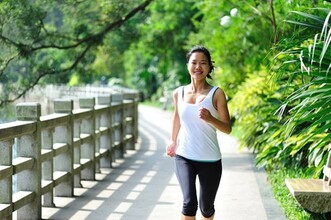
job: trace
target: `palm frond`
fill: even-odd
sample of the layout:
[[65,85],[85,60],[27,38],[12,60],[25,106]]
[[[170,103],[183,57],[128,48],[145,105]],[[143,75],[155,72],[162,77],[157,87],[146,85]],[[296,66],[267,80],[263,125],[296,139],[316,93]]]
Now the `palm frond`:
[[[327,15],[324,17],[320,17],[303,12],[291,12],[296,15],[301,16],[301,20],[285,20],[289,23],[302,26],[308,29],[312,33],[316,30],[320,30],[308,38],[304,37],[302,41],[298,40],[296,45],[291,45],[291,47],[279,53],[277,60],[283,60],[282,73],[277,73],[275,79],[284,79],[284,75],[291,79],[291,84],[286,85],[296,89],[284,100],[283,104],[278,110],[279,117],[286,117],[284,130],[282,130],[282,134],[288,135],[284,146],[293,145],[290,152],[292,156],[296,155],[300,152],[304,154],[308,153],[310,163],[318,164],[326,151],[321,149],[331,141],[331,74],[329,74],[331,67],[331,52],[330,48],[331,40],[331,29],[330,25],[331,11],[327,9]],[[297,69],[285,73],[284,70],[290,70],[297,65]]]

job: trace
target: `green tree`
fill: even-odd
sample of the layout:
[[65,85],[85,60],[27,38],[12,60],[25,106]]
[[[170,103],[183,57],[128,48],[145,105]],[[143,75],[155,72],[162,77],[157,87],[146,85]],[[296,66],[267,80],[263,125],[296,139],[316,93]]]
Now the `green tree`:
[[215,62],[216,69],[214,77],[219,85],[223,87],[229,97],[233,97],[236,93],[239,85],[243,83],[248,74],[265,67],[268,63],[267,56],[276,38],[276,34],[274,29],[277,29],[276,17],[274,19],[274,13],[270,9],[272,3],[253,1],[224,1],[220,2],[215,0],[211,1],[207,0],[196,3],[196,7],[201,9],[200,13],[195,16],[195,22],[198,32],[192,33],[189,37],[189,44],[202,44],[210,48]]
[[[317,76],[309,76],[298,71],[298,67],[307,66],[307,59],[312,57],[311,49],[314,48],[315,56],[322,54],[327,57],[329,50],[321,49],[321,43],[313,43],[316,30],[321,31],[324,20],[322,11],[316,10],[314,16],[301,13],[289,13],[294,10],[305,11],[309,8],[325,6],[330,3],[311,1],[268,1],[264,2],[252,1],[239,2],[231,1],[222,2],[214,1],[201,1],[196,3],[196,7],[201,9],[194,18],[197,32],[190,35],[188,45],[197,44],[203,44],[210,48],[217,68],[214,75],[217,84],[224,88],[230,99],[230,111],[235,120],[235,127],[237,128],[242,146],[254,149],[258,154],[258,163],[263,164],[271,164],[277,160],[289,165],[296,161],[299,166],[314,163],[321,165],[325,156],[325,147],[321,149],[329,139],[329,135],[324,134],[328,131],[328,116],[324,115],[328,110],[328,102],[319,96],[329,98],[328,94],[323,93],[317,95],[316,91],[310,93],[311,88],[322,86],[321,91],[326,91],[322,80],[317,81],[312,85],[311,78],[317,80]],[[283,111],[287,114],[280,122],[275,113],[285,100]],[[311,103],[318,99],[320,104],[311,105],[309,114],[307,109],[308,97]],[[315,61],[311,64],[316,65],[314,72],[318,66],[323,67],[321,63]],[[273,73],[280,80],[272,83]],[[280,51],[285,51],[277,57],[277,62],[273,62],[274,58]],[[304,29],[300,28],[292,23],[306,25]],[[297,15],[296,18],[302,17],[302,20],[293,20],[293,15]],[[328,58],[324,58],[323,63],[329,64]],[[318,111],[322,102],[324,111]],[[289,155],[296,155],[293,161]],[[291,130],[292,137],[287,136]],[[311,66],[308,74],[312,74]],[[282,125],[288,120],[287,126]],[[281,65],[284,60],[287,65]],[[327,73],[325,68],[322,74]],[[300,94],[305,91],[305,96]],[[319,26],[313,23],[319,22]],[[304,136],[302,132],[309,135]],[[301,112],[305,108],[305,113]],[[314,118],[315,123],[311,122]]]
[[194,8],[194,5],[191,0],[176,0],[174,1],[160,0],[155,2],[147,10],[148,15],[145,21],[138,24],[138,28],[140,35],[139,41],[131,45],[125,54],[125,68],[128,75],[127,79],[130,80],[129,84],[141,89],[149,99],[155,93],[157,98],[162,95],[164,89],[170,91],[181,83],[188,82],[189,79],[187,75],[186,62],[186,50],[185,46],[189,33],[194,32],[195,28],[192,22],[192,17],[197,13],[198,9]]
[[[95,67],[100,67],[100,57],[108,50],[102,48],[109,33],[116,30],[119,35],[124,28],[119,30],[123,25],[139,12],[143,11],[153,0],[138,1],[108,1],[104,0],[90,1],[48,1],[42,0],[30,1],[20,0],[16,1],[6,0],[0,3],[0,78],[2,89],[0,105],[13,101],[23,95],[31,88],[37,84],[50,82],[55,83],[65,83],[69,82],[71,75],[78,77],[82,83],[91,83],[99,78],[101,73]],[[113,54],[110,69],[118,60],[115,56],[119,54]],[[97,59],[99,64],[94,64]]]

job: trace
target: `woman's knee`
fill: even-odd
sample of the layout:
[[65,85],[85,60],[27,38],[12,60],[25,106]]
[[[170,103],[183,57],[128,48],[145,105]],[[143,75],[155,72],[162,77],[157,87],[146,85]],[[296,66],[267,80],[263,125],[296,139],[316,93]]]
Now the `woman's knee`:
[[213,205],[212,206],[206,207],[200,206],[200,210],[203,217],[208,218],[212,217],[215,213],[215,209]]
[[186,216],[195,216],[198,208],[198,202],[193,200],[193,201],[184,202],[183,207],[182,214]]

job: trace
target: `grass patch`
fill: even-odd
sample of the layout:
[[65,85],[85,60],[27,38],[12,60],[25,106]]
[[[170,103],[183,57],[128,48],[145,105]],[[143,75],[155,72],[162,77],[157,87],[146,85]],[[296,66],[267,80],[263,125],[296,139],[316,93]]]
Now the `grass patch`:
[[327,220],[327,217],[323,214],[310,213],[303,209],[301,207],[290,193],[285,183],[285,178],[304,178],[303,170],[295,169],[273,168],[273,169],[268,171],[268,178],[271,184],[271,185],[275,199],[277,200],[283,209],[288,220]]

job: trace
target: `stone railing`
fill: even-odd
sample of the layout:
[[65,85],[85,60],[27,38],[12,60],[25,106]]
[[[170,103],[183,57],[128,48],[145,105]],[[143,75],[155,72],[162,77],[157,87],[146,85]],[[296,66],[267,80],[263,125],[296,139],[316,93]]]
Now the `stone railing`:
[[46,116],[41,116],[41,105],[37,103],[20,103],[16,105],[17,121],[4,124],[0,124],[0,219],[12,219],[15,211],[18,219],[42,219],[42,206],[54,206],[54,196],[73,197],[74,187],[81,187],[81,180],[95,180],[95,176],[101,167],[111,167],[116,157],[123,157],[126,149],[134,149],[138,133],[138,97],[136,93],[124,94],[103,95],[91,98],[79,98],[79,109],[74,109],[73,99],[58,99],[54,101],[54,113]]
[[54,112],[53,104],[53,100],[58,99],[64,97],[70,99],[74,101],[74,106],[78,105],[78,99],[82,97],[95,97],[99,95],[104,95],[116,93],[127,94],[140,93],[136,90],[118,86],[94,86],[90,85],[78,86],[56,85],[50,84],[44,85],[46,86],[41,86],[37,85],[32,89],[27,92],[23,97],[19,99],[16,103],[27,102],[34,102],[38,100],[37,102],[41,104],[42,110],[42,115],[50,114]]

